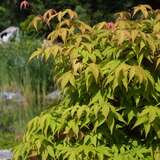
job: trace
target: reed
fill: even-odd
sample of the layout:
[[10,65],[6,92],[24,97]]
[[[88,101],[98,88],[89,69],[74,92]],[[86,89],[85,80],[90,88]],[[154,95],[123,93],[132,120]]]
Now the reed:
[[[37,60],[31,61],[33,62],[28,63],[28,60],[31,54],[36,48],[40,46],[41,40],[37,39],[31,39],[27,37],[23,37],[19,43],[15,42],[11,42],[10,44],[0,45],[0,134],[7,135],[8,138],[4,137],[0,138],[0,148],[11,147],[21,136],[18,136],[23,133],[25,124],[34,116],[44,109],[43,105],[45,102],[45,97],[48,91],[49,85],[53,86],[52,78],[52,74],[50,71],[50,64],[44,65],[44,62]],[[19,100],[6,100],[2,98],[2,94],[7,93],[18,93],[22,96]],[[13,140],[13,136],[17,140],[15,141]],[[10,141],[13,141],[12,145]]]

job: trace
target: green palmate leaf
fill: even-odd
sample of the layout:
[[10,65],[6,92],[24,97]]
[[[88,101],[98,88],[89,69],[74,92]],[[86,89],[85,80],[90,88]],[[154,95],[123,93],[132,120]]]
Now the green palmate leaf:
[[132,119],[136,116],[135,112],[132,110],[130,110],[128,114],[128,123],[130,123]]
[[98,79],[100,74],[98,65],[94,64],[96,63],[93,63],[89,64],[89,65],[87,69],[88,71],[87,70],[88,74],[90,71],[93,75],[97,83],[98,81]]
[[53,150],[53,146],[47,146],[47,150],[49,155],[53,158],[55,159],[55,154]]
[[85,73],[86,87],[86,88],[88,92],[90,85],[91,87],[92,82],[92,78],[87,69]]
[[138,63],[140,66],[144,58],[144,55],[142,54],[141,53],[138,57]]
[[144,123],[145,136],[147,137],[148,134],[151,128],[151,124],[147,123],[145,125]]
[[100,146],[96,148],[96,151],[102,155],[109,157],[111,156],[111,153],[110,148],[104,146]]
[[26,133],[26,138],[28,138],[36,129],[39,119],[38,115],[37,118],[36,116],[33,120],[32,118],[32,122],[31,120],[28,124],[28,129]]
[[130,77],[128,77],[130,66],[126,64],[121,64],[121,65],[117,67],[113,73],[114,74],[110,74],[107,78],[107,80],[106,84],[108,84],[112,82],[114,84],[112,85],[113,91],[119,86],[121,87],[122,85],[123,83],[123,85],[126,89],[127,92],[128,88],[128,82],[129,84],[128,78]]
[[138,106],[139,103],[141,98],[140,96],[136,96],[135,99],[136,106]]
[[104,100],[102,96],[102,94],[99,90],[92,99],[90,103],[89,104],[89,105],[96,104],[98,101],[98,103],[102,103],[103,105]]
[[159,114],[160,116],[160,109],[158,107],[154,106],[146,106],[144,110],[140,113],[136,122],[134,126],[135,127],[140,126],[138,125],[142,125],[144,126],[144,130],[146,135],[147,136],[151,129],[152,126],[156,131],[156,132],[159,137],[159,126],[157,122],[159,122],[156,120],[160,118]]
[[[117,38],[118,38],[117,40],[118,40],[118,44],[120,44],[121,45],[124,41],[127,41],[130,38],[130,33],[127,30],[120,30],[117,32]],[[118,37],[119,37],[119,38]]]
[[159,148],[158,146],[153,154],[154,159],[157,160],[160,158],[160,153]]
[[157,46],[156,42],[153,38],[153,37],[148,35],[147,39],[146,39],[149,45],[149,46],[153,53],[155,53]]
[[[139,81],[140,85],[144,80],[145,82],[145,77],[146,79],[145,74],[143,68],[142,68],[138,66],[133,66],[130,71],[131,76],[133,71],[134,74],[135,72],[135,77],[137,77]],[[131,80],[131,77],[130,78]]]
[[136,78],[140,84],[144,83],[147,89],[148,86],[148,83],[150,83],[153,87],[154,83],[155,83],[153,78],[149,71],[143,69],[142,67],[138,66],[132,66],[129,73],[129,81],[130,81],[134,78]]
[[42,55],[43,51],[41,48],[39,48],[34,52],[33,53],[30,57],[29,60],[30,61],[34,58],[39,56]]
[[156,123],[153,123],[153,127],[156,133],[158,138],[160,139],[160,127],[159,122],[156,121]]
[[115,118],[113,113],[110,113],[107,119],[107,124],[109,129],[112,135],[114,127],[115,123],[115,119],[113,118]]
[[158,57],[156,64],[156,69],[160,64],[160,57]]
[[47,61],[51,54],[50,49],[51,48],[46,48],[48,49],[45,49],[44,53],[45,51],[45,57],[46,61]]
[[107,61],[108,62],[104,61],[105,62],[102,61],[100,68],[103,75],[111,73],[121,64],[121,61],[117,60],[114,60],[110,61],[109,62]]
[[107,105],[105,106],[106,105],[102,106],[102,113],[104,116],[106,120],[110,111],[109,105],[108,107]]
[[71,128],[72,129],[74,133],[78,136],[79,128],[77,123],[73,120],[71,122],[70,120],[68,124],[69,128]]
[[53,56],[56,57],[59,51],[60,53],[61,51],[61,50],[60,46],[56,45],[55,45],[51,47],[49,51],[50,51]]
[[96,135],[90,138],[91,144],[94,144],[92,145],[97,146],[97,136]]
[[140,43],[140,53],[145,46],[146,46],[144,41],[142,40]]
[[159,92],[160,92],[160,81],[159,78],[155,85],[155,89]]
[[84,49],[85,47],[90,54],[92,51],[93,45],[89,43],[82,43],[84,42],[80,43],[84,46]]
[[42,160],[46,160],[48,156],[48,151],[46,149],[43,153],[42,151]]
[[153,27],[153,32],[156,33],[160,31],[160,27],[159,29],[160,25],[160,22],[158,21]]
[[140,116],[134,125],[133,129],[134,128],[138,126],[147,122],[148,121],[148,117],[146,116],[141,116],[141,118]]
[[59,80],[61,83],[61,88],[64,89],[67,84],[70,83],[74,88],[75,86],[75,79],[72,73],[70,72],[66,72],[64,75],[59,78]]
[[122,74],[124,74],[124,77],[122,81],[124,88],[125,86],[126,91],[128,91],[128,71],[126,71]]

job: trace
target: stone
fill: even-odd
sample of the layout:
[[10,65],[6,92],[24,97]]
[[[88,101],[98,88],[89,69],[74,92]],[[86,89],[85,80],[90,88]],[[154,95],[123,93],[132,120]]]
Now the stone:
[[11,160],[12,158],[12,154],[10,150],[0,150],[0,160]]
[[61,95],[59,90],[55,90],[52,92],[47,95],[46,94],[45,100],[48,102],[46,103],[50,103],[58,101],[61,97],[60,95]]
[[22,102],[26,99],[18,92],[11,92],[7,91],[3,91],[1,92],[0,93],[0,100],[5,101],[10,101],[10,100],[14,101],[18,103]]
[[19,41],[19,28],[14,26],[11,26],[7,28],[1,32],[0,33],[0,44],[7,43],[11,41],[11,40],[15,38],[16,41]]

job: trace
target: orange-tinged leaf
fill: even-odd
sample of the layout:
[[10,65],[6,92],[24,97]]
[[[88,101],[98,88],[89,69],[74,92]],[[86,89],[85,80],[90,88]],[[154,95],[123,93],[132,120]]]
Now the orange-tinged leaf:
[[77,13],[70,9],[66,9],[66,11],[71,19],[76,18],[78,17]]
[[139,30],[132,30],[131,33],[131,37],[133,43],[137,37],[139,32],[137,31]]
[[32,20],[31,25],[33,25],[33,26],[38,32],[38,23],[43,21],[43,20],[42,16],[37,16]]
[[79,29],[83,35],[86,31],[88,32],[89,30],[89,33],[92,29],[90,26],[85,23],[81,21],[79,21]]
[[51,20],[52,19],[56,16],[57,16],[57,12],[53,9],[50,9],[46,11],[43,15],[43,19],[47,24],[48,26],[49,24],[49,23]]
[[60,13],[59,11],[57,17],[59,22],[61,22],[62,18],[63,18],[63,14],[61,10]]
[[68,31],[68,29],[61,29],[60,35],[64,43],[66,42],[67,35]]
[[117,38],[118,44],[121,44],[125,41],[130,39],[130,33],[126,30],[120,30],[118,31],[117,32],[117,36],[116,34]]
[[106,29],[106,22],[102,22],[100,23],[99,23],[92,28],[95,28],[99,30],[102,29]]
[[50,21],[55,17],[58,15],[56,13],[55,15],[51,15],[46,21],[47,25],[50,25]]
[[44,51],[40,48],[39,48],[34,52],[33,52],[29,59],[30,62],[33,58],[40,56],[43,52]]
[[149,17],[148,16],[148,10],[152,10],[151,6],[147,5],[140,5],[142,4],[139,5],[135,7],[134,8],[133,16],[140,11],[141,11],[145,18]]
[[121,12],[119,12],[114,15],[116,16],[118,20],[120,19],[121,20],[125,20],[130,18],[131,14],[129,12],[123,11]]
[[66,26],[70,27],[71,23],[72,22],[68,19],[66,19],[64,20],[57,25],[57,28],[65,27]]

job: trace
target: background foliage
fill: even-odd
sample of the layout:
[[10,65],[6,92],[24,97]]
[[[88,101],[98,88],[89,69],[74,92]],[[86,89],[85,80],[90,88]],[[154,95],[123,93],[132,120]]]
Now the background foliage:
[[0,15],[1,19],[0,26],[0,30],[4,29],[10,25],[18,25],[19,27],[19,23],[23,21],[30,15],[37,15],[42,13],[46,10],[52,8],[58,10],[58,11],[63,9],[70,8],[76,10],[79,15],[80,15],[81,19],[89,22],[93,24],[105,20],[111,20],[113,16],[112,14],[121,10],[124,10],[129,9],[134,6],[140,3],[147,3],[151,5],[152,7],[156,9],[160,4],[159,0],[118,0],[120,1],[95,0],[93,4],[93,0],[86,0],[88,1],[82,0],[67,0],[69,1],[63,0],[33,0],[27,0],[30,4],[30,6],[25,8],[20,9],[20,5],[23,0],[1,0],[0,3]]
[[[13,42],[6,44],[0,45],[0,118],[1,116],[0,123],[0,148],[9,148],[13,146],[17,141],[21,139],[24,131],[25,125],[29,120],[40,112],[43,108],[44,104],[46,104],[45,97],[47,94],[53,90],[54,86],[52,78],[54,73],[50,71],[51,64],[45,64],[45,62],[36,60],[31,63],[27,63],[31,53],[39,46],[40,46],[41,40],[27,37],[28,36],[22,36],[20,42]],[[16,98],[5,100],[3,94],[6,93],[10,94],[17,93],[22,96],[16,99]]]

